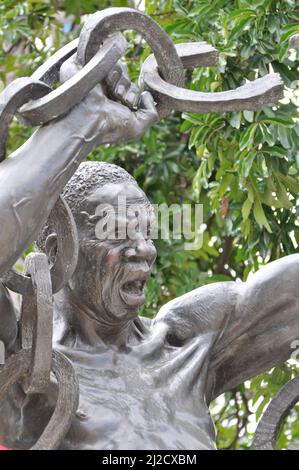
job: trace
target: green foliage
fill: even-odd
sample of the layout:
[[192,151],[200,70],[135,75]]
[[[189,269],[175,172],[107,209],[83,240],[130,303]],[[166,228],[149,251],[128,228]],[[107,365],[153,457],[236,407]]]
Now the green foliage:
[[[299,153],[298,100],[298,53],[289,50],[289,39],[299,32],[299,11],[294,0],[146,0],[145,9],[171,36],[175,42],[206,40],[220,51],[218,66],[196,69],[187,73],[188,87],[196,90],[217,92],[234,88],[272,71],[280,73],[285,84],[285,98],[275,107],[267,107],[257,112],[248,111],[218,114],[175,114],[153,128],[140,140],[129,144],[102,148],[93,151],[89,158],[109,161],[123,166],[136,177],[154,203],[168,203],[199,202],[203,204],[206,229],[201,250],[184,251],[183,240],[157,241],[159,255],[155,269],[147,290],[148,300],[143,313],[151,317],[163,303],[204,283],[238,278],[244,280],[262,264],[296,251],[299,240],[297,195],[299,187],[298,178]],[[108,6],[132,6],[128,1],[54,0],[30,0],[24,1],[2,0],[0,7],[0,89],[16,76],[28,75],[57,49],[78,35],[82,16]],[[250,448],[252,436],[251,421],[259,417],[272,396],[290,377],[298,372],[295,366],[288,364],[261,375],[227,394],[213,404],[212,410],[216,420],[219,448]],[[126,58],[132,79],[138,79],[140,66],[149,51],[138,35],[128,31],[130,43]],[[279,447],[286,447],[288,441],[299,437],[298,416],[295,410],[280,436]],[[31,130],[24,129],[15,122],[11,128],[8,151],[15,150],[29,135]],[[67,25],[61,24],[66,15],[70,15]]]

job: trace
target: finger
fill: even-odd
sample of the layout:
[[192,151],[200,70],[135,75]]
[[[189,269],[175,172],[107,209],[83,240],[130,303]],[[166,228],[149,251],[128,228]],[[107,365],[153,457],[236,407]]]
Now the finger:
[[135,85],[130,81],[126,67],[119,61],[114,68],[110,71],[106,79],[106,84],[108,85],[109,93],[110,97],[119,101],[123,104],[127,106],[131,109],[137,109],[138,101],[139,103],[140,93]]
[[115,66],[109,73],[106,79],[106,82],[109,88],[110,95],[114,98],[121,101],[123,100],[131,85],[131,81],[130,80],[126,69],[123,64],[119,61]]
[[136,109],[138,108],[138,104],[140,100],[140,96],[141,96],[140,92],[137,87],[133,84],[131,83],[130,89],[127,92],[124,98],[124,104],[125,104],[132,109]]
[[159,120],[159,116],[156,110],[155,103],[151,94],[146,91],[141,94],[139,102],[139,109],[131,114],[130,121],[130,125],[131,133],[128,132],[128,128],[126,129],[128,140],[132,138],[136,139],[137,138],[142,136],[145,131]]
[[126,70],[122,63],[119,60],[116,65],[111,69],[106,78],[106,83],[111,90],[114,90],[121,76],[126,76],[128,79],[128,75]]
[[138,105],[139,108],[142,112],[142,110],[147,111],[152,111],[158,118],[158,112],[157,114],[155,103],[153,97],[150,92],[146,91],[145,91],[141,93],[140,98]]
[[121,101],[123,103],[125,102],[125,98],[131,86],[131,82],[127,77],[123,76],[121,76],[118,81],[115,87],[112,91],[112,96],[117,100]]
[[154,100],[150,92],[146,91],[141,94],[139,102],[139,110],[135,113],[137,120],[137,122],[140,128],[140,132],[143,133],[146,128],[154,124],[159,121],[159,116],[157,112]]
[[130,108],[130,109],[135,110],[138,108],[138,104],[140,99],[140,93],[136,86],[132,83],[125,77],[121,77],[119,80],[113,93],[111,93],[112,98],[114,98]]

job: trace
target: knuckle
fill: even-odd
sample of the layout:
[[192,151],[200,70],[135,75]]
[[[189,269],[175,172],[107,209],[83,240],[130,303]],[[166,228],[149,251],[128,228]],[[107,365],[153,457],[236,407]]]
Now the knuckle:
[[149,122],[153,123],[157,122],[159,117],[157,112],[156,109],[151,109],[150,111],[149,109],[147,113],[148,119]]

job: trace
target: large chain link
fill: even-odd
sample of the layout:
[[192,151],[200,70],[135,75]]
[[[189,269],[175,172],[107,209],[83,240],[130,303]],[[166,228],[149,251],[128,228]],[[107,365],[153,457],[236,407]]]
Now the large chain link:
[[[62,116],[82,100],[95,85],[104,80],[126,50],[126,41],[119,32],[129,28],[138,31],[146,40],[154,53],[144,62],[139,81],[142,87],[151,91],[156,101],[158,113],[161,119],[166,116],[173,110],[205,113],[259,109],[266,104],[273,104],[283,97],[283,85],[278,74],[269,74],[234,90],[215,93],[204,93],[183,88],[184,80],[183,67],[214,66],[217,60],[217,51],[204,42],[174,45],[166,33],[150,18],[140,11],[127,8],[110,8],[91,15],[83,28],[79,39],[74,40],[57,52],[29,78],[24,78],[13,81],[0,96],[0,161],[5,158],[5,145],[8,127],[14,115],[26,126],[40,125]],[[56,89],[52,88],[59,78],[59,71],[62,64],[75,53],[77,60],[83,67],[77,74]]]
[[[47,223],[50,231],[56,234],[57,238],[57,250],[55,260],[50,269],[52,288],[52,293],[55,294],[65,286],[71,277],[76,267],[77,263],[79,246],[78,245],[78,237],[76,225],[70,209],[63,197],[60,196],[49,216]],[[24,296],[33,294],[33,289],[30,276],[20,273],[11,268],[5,275],[0,278],[0,281],[9,289]]]
[[58,395],[55,409],[49,423],[33,449],[54,449],[60,444],[68,431],[79,402],[79,392],[78,381],[72,365],[63,354],[52,350],[53,312],[53,291],[57,292],[66,285],[76,268],[78,253],[78,242],[76,226],[69,208],[64,200],[60,197],[50,215],[48,221],[49,230],[57,234],[58,247],[55,260],[51,269],[46,255],[42,253],[31,253],[26,257],[24,275],[12,270],[0,280],[4,285],[23,295],[20,325],[21,351],[11,356],[2,368],[0,366],[0,401],[14,384],[20,384],[27,395],[39,393],[47,393],[49,386],[51,371],[57,379]]
[[284,420],[299,400],[299,375],[285,385],[271,401],[261,419],[257,427],[252,448],[256,450],[275,450],[279,433]]
[[[77,378],[71,363],[64,355],[57,351],[53,351],[52,356],[52,371],[57,381],[58,389],[58,395],[55,408],[49,422],[38,441],[31,449],[34,450],[49,450],[58,448],[69,429],[78,406],[79,388]],[[14,385],[21,383],[30,375],[31,371],[32,355],[30,350],[23,349],[10,357],[4,365],[0,367],[0,402],[5,398],[7,394]]]

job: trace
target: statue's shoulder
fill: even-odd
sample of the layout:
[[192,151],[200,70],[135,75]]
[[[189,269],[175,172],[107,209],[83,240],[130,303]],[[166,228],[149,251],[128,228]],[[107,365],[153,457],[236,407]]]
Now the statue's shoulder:
[[153,322],[154,328],[160,323],[167,325],[168,329],[179,342],[183,342],[199,334],[204,334],[210,332],[219,333],[224,325],[235,309],[239,288],[239,284],[233,281],[227,281],[208,284],[200,287],[170,301],[163,306],[159,311]]

